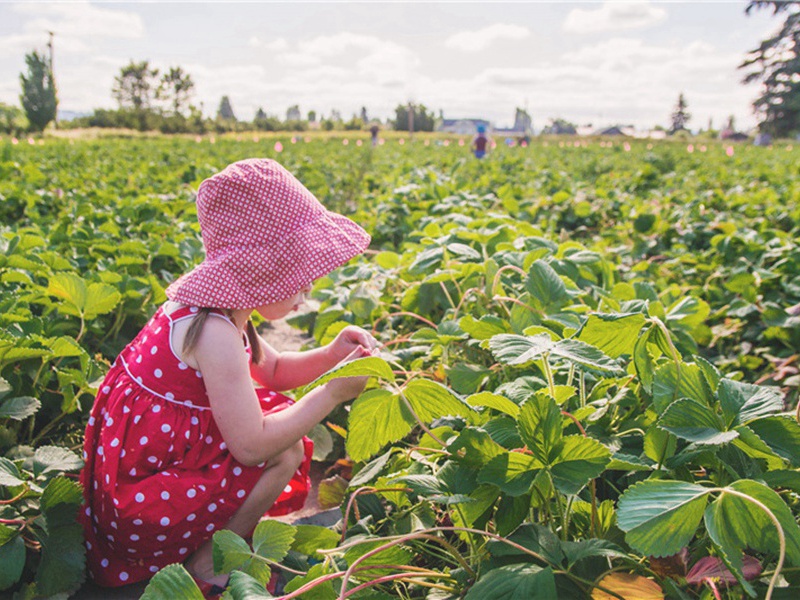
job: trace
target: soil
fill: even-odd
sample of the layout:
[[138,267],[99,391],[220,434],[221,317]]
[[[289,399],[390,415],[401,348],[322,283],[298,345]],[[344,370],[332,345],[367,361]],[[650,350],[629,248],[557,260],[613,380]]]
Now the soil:
[[[326,511],[319,507],[317,497],[319,481],[325,477],[324,472],[328,465],[312,462],[311,471],[312,487],[303,509],[277,519],[289,523],[299,522],[327,526],[334,524],[341,516],[337,509]],[[310,339],[281,319],[261,326],[260,333],[269,344],[280,351],[289,351],[300,350]],[[147,586],[147,582],[116,588],[103,588],[96,585],[89,579],[86,584],[71,598],[75,600],[138,600]]]

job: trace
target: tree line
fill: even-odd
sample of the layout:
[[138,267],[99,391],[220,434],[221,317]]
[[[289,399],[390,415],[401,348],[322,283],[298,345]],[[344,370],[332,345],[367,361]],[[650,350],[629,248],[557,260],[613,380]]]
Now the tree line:
[[[102,127],[129,128],[143,131],[156,130],[166,133],[196,133],[253,130],[274,131],[278,130],[303,131],[313,124],[323,130],[357,130],[371,126],[366,107],[346,121],[336,109],[326,117],[310,110],[304,118],[297,105],[288,108],[285,120],[258,109],[252,121],[241,121],[236,118],[230,98],[223,95],[214,118],[203,117],[203,109],[191,103],[196,84],[181,67],[172,67],[162,73],[145,61],[132,61],[115,78],[112,95],[118,105],[117,109],[95,109],[92,115],[81,117],[63,125],[69,127]],[[739,68],[748,71],[743,79],[744,84],[761,83],[761,94],[753,104],[760,131],[778,137],[800,135],[800,1],[754,1],[747,3],[746,13],[765,8],[785,17],[781,29],[748,54]],[[40,132],[56,119],[58,100],[51,58],[34,51],[26,55],[26,72],[21,74],[21,108],[0,103],[0,131],[5,133]],[[396,106],[394,119],[389,119],[385,125],[401,131],[433,131],[436,119],[434,113],[425,106],[409,103]],[[672,116],[672,132],[683,131],[690,117],[682,92]]]

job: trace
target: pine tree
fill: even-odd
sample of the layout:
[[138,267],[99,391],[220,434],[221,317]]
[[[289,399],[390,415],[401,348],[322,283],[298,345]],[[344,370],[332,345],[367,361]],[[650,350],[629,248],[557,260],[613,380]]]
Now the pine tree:
[[224,120],[236,121],[236,117],[235,117],[229,97],[227,95],[222,97],[219,108],[217,114],[217,118]]
[[22,92],[20,96],[21,103],[29,122],[31,128],[35,131],[43,131],[48,124],[55,119],[58,104],[53,73],[50,62],[45,56],[34,51],[26,55],[27,73],[20,74]]
[[800,2],[755,1],[749,3],[745,11],[749,14],[753,9],[771,7],[774,14],[785,13],[786,18],[780,30],[773,36],[763,41],[757,49],[751,51],[739,68],[752,70],[743,78],[744,83],[760,82],[763,86],[763,94],[752,104],[760,120],[760,130],[778,137],[787,136],[800,132]]
[[672,121],[671,134],[686,129],[686,125],[691,118],[691,114],[687,110],[688,105],[684,97],[682,92],[679,96],[675,109],[672,114]]

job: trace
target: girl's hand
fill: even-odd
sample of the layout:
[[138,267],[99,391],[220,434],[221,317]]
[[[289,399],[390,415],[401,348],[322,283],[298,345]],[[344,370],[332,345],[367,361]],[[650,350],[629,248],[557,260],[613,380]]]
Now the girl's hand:
[[353,358],[349,358],[353,351],[359,348],[365,351],[363,354],[354,356],[357,358],[373,355],[377,348],[377,342],[373,336],[367,331],[360,327],[354,326],[346,326],[329,345],[332,356],[343,362],[349,360],[353,360]]
[[[357,377],[342,377],[334,379],[325,384],[325,386],[337,404],[349,401],[360,395],[366,385],[369,378],[365,376]],[[339,364],[343,364],[364,357],[371,356],[371,351],[367,350],[359,345],[354,348],[352,352],[343,359]]]

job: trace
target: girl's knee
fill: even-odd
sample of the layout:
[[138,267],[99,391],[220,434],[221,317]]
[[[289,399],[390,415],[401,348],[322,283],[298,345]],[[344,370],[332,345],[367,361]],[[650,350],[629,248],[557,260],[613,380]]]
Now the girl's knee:
[[279,465],[292,473],[298,469],[302,462],[304,457],[304,445],[302,440],[300,440],[291,446],[272,460],[273,467]]

